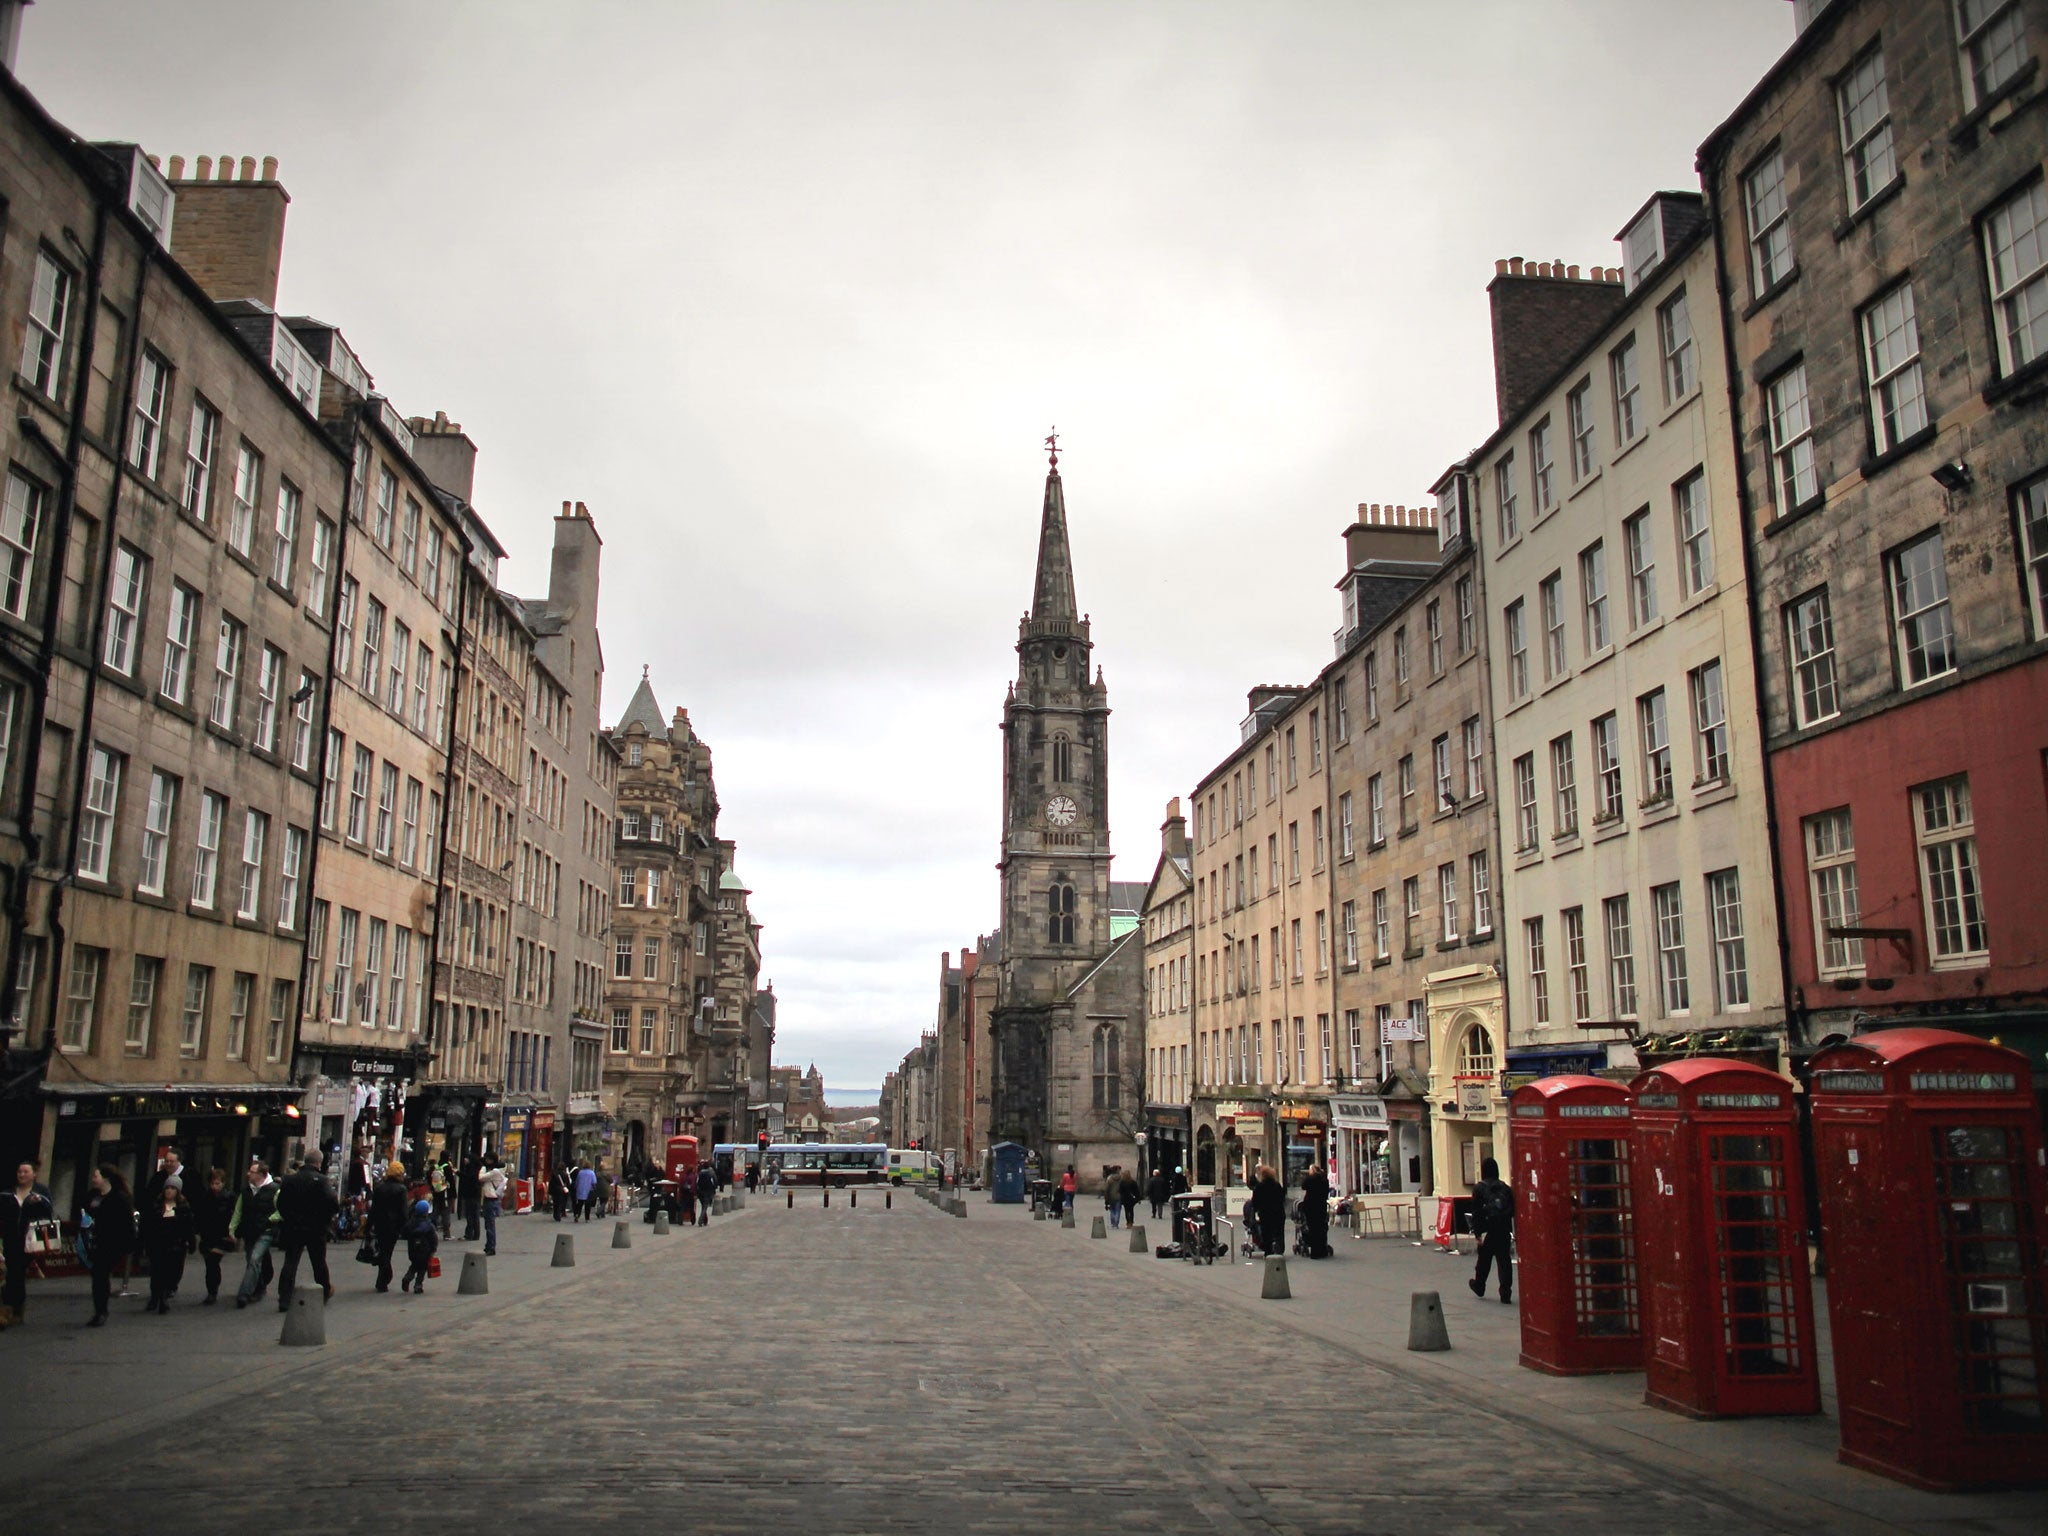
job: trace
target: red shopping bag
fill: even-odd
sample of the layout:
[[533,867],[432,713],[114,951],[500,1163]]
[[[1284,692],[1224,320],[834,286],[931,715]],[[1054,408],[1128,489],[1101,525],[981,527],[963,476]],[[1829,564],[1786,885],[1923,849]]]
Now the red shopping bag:
[[427,1278],[440,1278],[442,1273],[441,1264],[438,1254],[429,1256],[427,1268]]

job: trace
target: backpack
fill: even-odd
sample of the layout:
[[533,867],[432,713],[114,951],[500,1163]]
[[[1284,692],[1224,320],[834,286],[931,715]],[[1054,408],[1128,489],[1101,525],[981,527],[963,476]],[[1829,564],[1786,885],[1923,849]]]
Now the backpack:
[[1475,1205],[1482,1231],[1506,1231],[1512,1220],[1514,1202],[1511,1188],[1502,1181],[1493,1180],[1483,1183],[1475,1193]]

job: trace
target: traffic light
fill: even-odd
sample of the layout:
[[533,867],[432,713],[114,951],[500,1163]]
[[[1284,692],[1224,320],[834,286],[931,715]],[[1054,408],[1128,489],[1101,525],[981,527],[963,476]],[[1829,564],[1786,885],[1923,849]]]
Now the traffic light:
[[768,1133],[764,1130],[757,1134],[757,1148],[764,1153],[770,1145],[770,1138]]

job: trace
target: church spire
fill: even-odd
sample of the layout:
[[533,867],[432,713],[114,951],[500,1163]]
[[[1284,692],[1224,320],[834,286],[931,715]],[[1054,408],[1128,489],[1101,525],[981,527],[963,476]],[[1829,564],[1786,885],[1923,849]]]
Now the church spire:
[[1046,439],[1051,464],[1046,482],[1033,602],[1029,617],[1035,620],[1058,619],[1072,620],[1078,617],[1061,481],[1057,469],[1057,432]]

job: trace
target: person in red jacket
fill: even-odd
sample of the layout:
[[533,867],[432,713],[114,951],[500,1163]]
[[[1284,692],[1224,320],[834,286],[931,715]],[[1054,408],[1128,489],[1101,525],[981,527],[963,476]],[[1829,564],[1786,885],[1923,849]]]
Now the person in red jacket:
[[1070,1164],[1060,1180],[1061,1200],[1061,1208],[1063,1213],[1073,1207],[1078,1190],[1078,1181],[1074,1166]]

